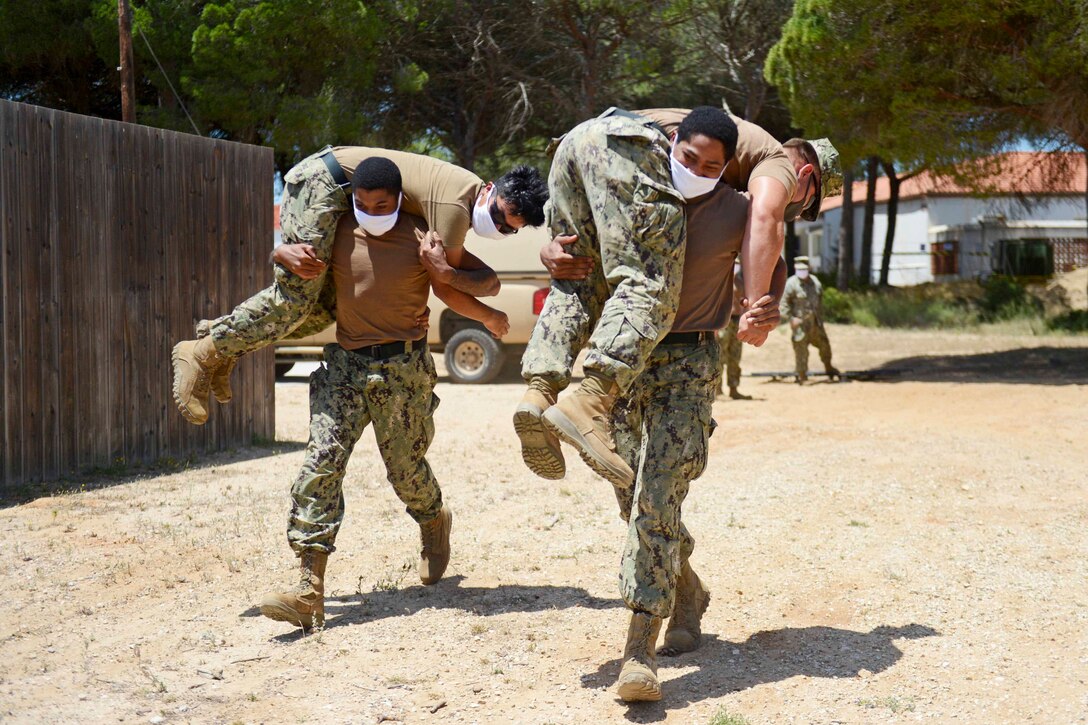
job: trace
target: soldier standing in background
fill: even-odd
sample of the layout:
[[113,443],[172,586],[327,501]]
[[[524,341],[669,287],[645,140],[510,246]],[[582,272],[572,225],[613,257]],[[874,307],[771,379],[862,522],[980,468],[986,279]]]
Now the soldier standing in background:
[[721,354],[721,365],[719,372],[718,396],[723,393],[722,380],[723,367],[731,399],[738,400],[751,400],[751,396],[741,394],[738,389],[741,373],[740,363],[744,346],[737,336],[740,316],[744,311],[744,289],[741,269],[738,262],[734,267],[734,290],[731,314],[729,324],[717,333]]
[[795,358],[796,383],[801,384],[807,380],[809,344],[816,346],[830,381],[841,377],[840,371],[832,365],[832,351],[824,326],[822,314],[822,286],[818,279],[810,275],[808,256],[799,256],[794,258],[795,274],[787,280],[781,307],[782,318],[789,321]]

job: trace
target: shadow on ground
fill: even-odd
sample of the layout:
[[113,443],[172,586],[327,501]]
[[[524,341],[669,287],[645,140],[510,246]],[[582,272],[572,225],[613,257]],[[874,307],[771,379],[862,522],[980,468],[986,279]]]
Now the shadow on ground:
[[[445,578],[433,586],[414,585],[396,589],[375,591],[344,596],[325,598],[326,629],[363,623],[394,617],[410,616],[426,609],[457,609],[479,616],[491,616],[513,612],[534,612],[572,608],[599,609],[624,608],[623,602],[619,599],[597,597],[579,587],[542,585],[537,586],[517,585],[500,585],[489,587],[462,587],[464,576],[458,575]],[[296,629],[273,638],[279,641],[293,641],[303,636],[301,630]],[[239,614],[243,617],[258,617],[260,613],[258,607],[252,607]]]
[[1088,384],[1088,347],[1072,348],[1038,347],[968,355],[922,356],[897,359],[887,362],[875,369],[880,375],[874,377],[874,381],[891,383],[909,381],[928,382],[997,383],[1048,385],[1073,385]]
[[[658,657],[659,673],[667,677],[669,667],[695,667],[699,669],[662,683],[663,698],[660,702],[632,704],[625,715],[629,721],[643,723],[664,720],[668,711],[683,709],[693,703],[721,697],[759,685],[783,681],[796,676],[819,678],[854,678],[863,670],[878,674],[892,666],[903,656],[894,641],[900,639],[914,639],[940,635],[935,629],[924,625],[912,624],[900,627],[880,626],[867,633],[822,626],[773,630],[756,633],[743,642],[729,642],[704,633],[702,647],[695,652],[672,658]],[[622,662],[617,659],[601,665],[595,672],[582,676],[582,685],[586,688],[614,687]]]
[[96,490],[129,483],[148,478],[253,460],[300,450],[306,448],[306,443],[295,441],[275,441],[247,447],[207,454],[193,453],[191,457],[183,460],[165,459],[154,463],[119,466],[106,469],[91,469],[81,474],[71,474],[57,481],[27,483],[0,490],[0,509],[24,504],[39,498]]

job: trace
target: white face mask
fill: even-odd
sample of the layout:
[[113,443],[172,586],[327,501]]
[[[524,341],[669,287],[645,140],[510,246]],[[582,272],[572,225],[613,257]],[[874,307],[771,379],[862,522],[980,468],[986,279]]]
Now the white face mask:
[[490,215],[490,210],[492,199],[495,193],[495,188],[493,185],[483,203],[484,204],[477,204],[473,206],[472,227],[475,233],[485,238],[498,240],[503,239],[506,235],[499,231]]
[[799,279],[808,279],[810,272],[808,269],[800,269],[796,270],[796,274]]
[[402,198],[402,194],[398,195],[397,209],[392,213],[385,215],[370,215],[360,210],[356,204],[354,195],[352,195],[352,203],[355,217],[360,227],[370,235],[375,236],[381,236],[389,232],[397,224]]
[[675,189],[687,200],[712,192],[721,177],[721,173],[716,177],[704,177],[696,175],[684,166],[675,156],[676,148],[675,142],[670,151],[671,176]]

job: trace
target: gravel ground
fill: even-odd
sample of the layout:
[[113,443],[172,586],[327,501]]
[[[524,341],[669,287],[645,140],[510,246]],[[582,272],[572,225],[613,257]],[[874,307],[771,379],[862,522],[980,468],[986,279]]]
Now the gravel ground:
[[[292,582],[294,561],[284,538],[286,494],[306,441],[307,401],[303,376],[277,384],[277,444],[220,455],[163,475],[72,482],[74,491],[0,509],[6,613],[0,621],[0,719],[9,722],[375,722],[586,723],[603,722],[740,723],[1088,723],[1088,337],[878,331],[831,326],[830,334],[841,368],[894,370],[879,381],[799,385],[746,376],[741,385],[753,402],[717,401],[709,470],[691,489],[684,518],[698,541],[693,563],[713,592],[700,651],[662,662],[663,702],[627,707],[612,694],[627,620],[615,583],[624,534],[609,487],[573,457],[566,480],[546,483],[523,469],[509,418],[522,390],[516,378],[481,388],[440,383],[436,439],[429,458],[455,514],[452,563],[442,583],[423,588],[414,572],[418,532],[387,485],[371,432],[363,435],[346,478],[347,517],[328,571],[328,627],[311,637],[259,616],[254,606],[264,592]],[[762,350],[746,349],[745,373],[789,370],[793,359],[781,330]]]

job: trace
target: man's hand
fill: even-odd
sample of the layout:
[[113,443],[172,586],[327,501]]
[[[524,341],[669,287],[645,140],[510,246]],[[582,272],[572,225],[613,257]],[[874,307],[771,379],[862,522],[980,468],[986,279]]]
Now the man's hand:
[[769,328],[757,328],[752,322],[750,318],[751,312],[746,310],[740,317],[738,326],[737,339],[742,342],[758,347],[762,346],[768,337],[769,332]]
[[427,232],[421,239],[417,229],[417,238],[420,238],[419,257],[422,263],[432,278],[448,284],[453,275],[453,269],[448,262],[439,235],[433,231]]
[[542,247],[540,253],[540,259],[553,279],[578,280],[585,279],[593,269],[594,262],[591,257],[574,256],[567,253],[564,247],[577,241],[578,235],[558,235]]
[[755,305],[749,305],[747,298],[742,301],[743,306],[748,308],[749,323],[756,328],[772,330],[781,322],[781,314],[777,298],[769,293],[759,299]]
[[803,322],[802,318],[795,317],[791,317],[790,322],[790,326],[791,330],[795,330],[799,328]]
[[272,259],[286,268],[292,273],[305,280],[311,280],[317,278],[327,267],[326,263],[316,257],[316,253],[312,245],[302,243],[282,244],[275,248]]
[[491,334],[496,338],[501,338],[509,332],[509,322],[508,317],[504,312],[493,309],[491,315],[483,322]]

